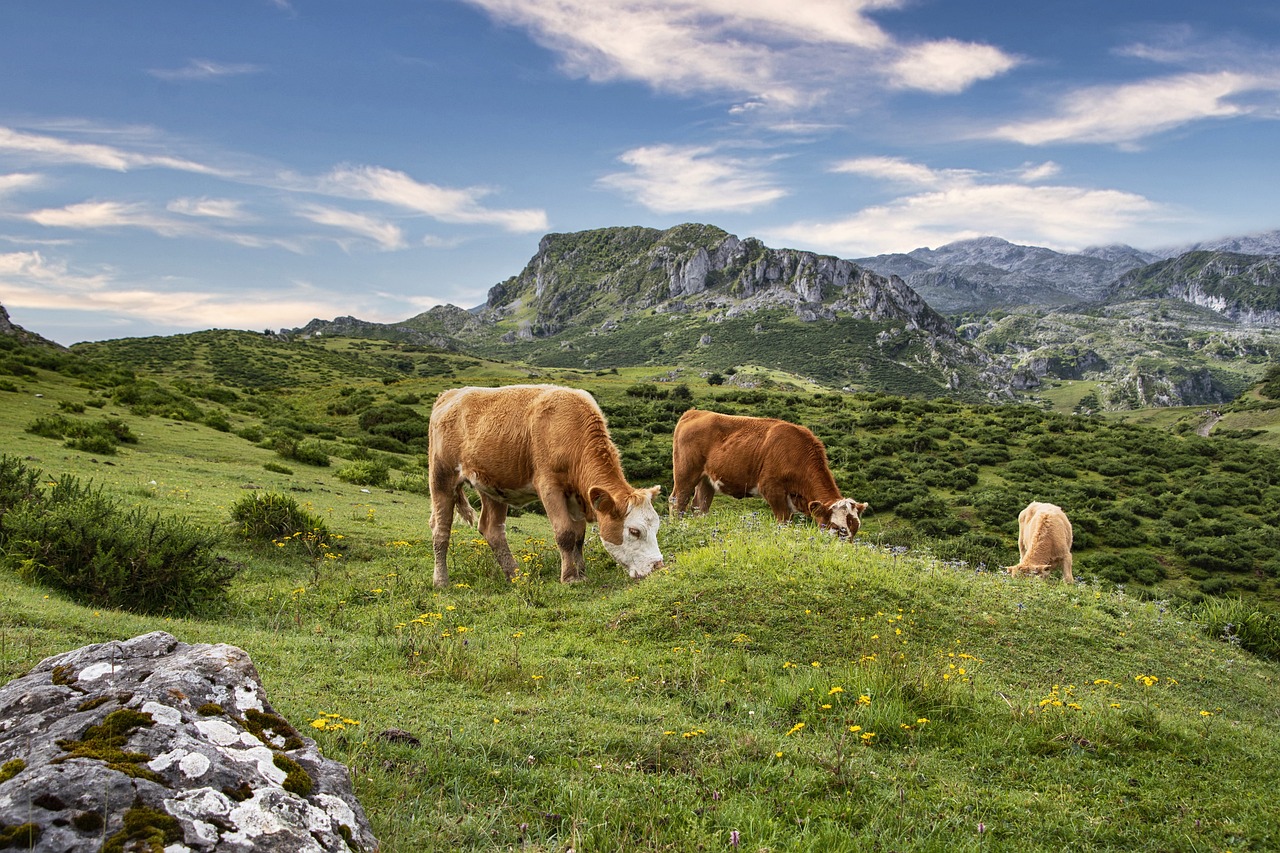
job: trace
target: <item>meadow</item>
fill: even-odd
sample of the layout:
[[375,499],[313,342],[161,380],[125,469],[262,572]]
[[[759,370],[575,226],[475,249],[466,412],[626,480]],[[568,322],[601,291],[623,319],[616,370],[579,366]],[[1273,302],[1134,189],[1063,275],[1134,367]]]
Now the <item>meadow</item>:
[[[350,770],[384,850],[1048,850],[1052,849],[1265,850],[1280,845],[1280,818],[1270,801],[1280,776],[1280,712],[1275,701],[1280,665],[1263,642],[1250,651],[1237,628],[1250,618],[1268,627],[1266,571],[1250,599],[1207,595],[1186,575],[1190,596],[1160,596],[1085,567],[1076,586],[1010,578],[996,569],[1017,548],[1003,520],[989,534],[976,525],[995,498],[956,498],[1006,487],[992,478],[1029,442],[1059,441],[1102,457],[1101,441],[1206,461],[1168,467],[1186,490],[1258,457],[1256,446],[1011,407],[972,408],[878,396],[859,399],[796,387],[760,396],[688,381],[692,402],[812,414],[819,427],[856,422],[856,441],[831,442],[833,463],[850,489],[882,481],[863,453],[900,463],[899,490],[924,483],[927,459],[964,460],[938,469],[932,488],[872,516],[853,545],[833,541],[806,522],[778,527],[760,502],[717,500],[709,517],[666,521],[659,535],[668,569],[632,582],[589,537],[586,582],[558,584],[558,557],[542,515],[524,511],[507,525],[523,573],[509,583],[473,529],[455,526],[449,589],[434,590],[417,428],[395,405],[423,414],[438,387],[548,378],[592,387],[608,411],[633,483],[663,482],[660,460],[683,397],[644,372],[535,374],[516,366],[423,352],[406,356],[431,375],[376,361],[405,355],[333,344],[344,361],[284,357],[267,385],[229,382],[194,350],[177,377],[168,358],[150,369],[27,364],[0,393],[0,451],[47,475],[91,481],[120,503],[206,530],[238,571],[218,599],[187,612],[137,613],[22,580],[20,565],[0,569],[0,678],[18,677],[48,654],[162,628],[189,642],[231,642],[252,654],[275,708]],[[288,496],[325,525],[331,549],[309,548],[306,537],[246,539],[231,518],[234,506],[255,493]],[[27,429],[57,416],[76,423],[117,419],[135,439],[95,453]],[[1134,470],[1103,475],[1078,463],[1072,489],[1157,481]],[[1158,518],[1133,513],[1148,540],[1127,549],[1160,554]],[[925,536],[915,529],[930,518],[971,524],[960,536]],[[991,447],[963,430],[1004,435],[1010,459],[980,462]],[[914,499],[926,506],[915,517],[893,511]],[[966,464],[975,466],[973,485],[955,489]],[[1251,474],[1260,502],[1274,489]]]

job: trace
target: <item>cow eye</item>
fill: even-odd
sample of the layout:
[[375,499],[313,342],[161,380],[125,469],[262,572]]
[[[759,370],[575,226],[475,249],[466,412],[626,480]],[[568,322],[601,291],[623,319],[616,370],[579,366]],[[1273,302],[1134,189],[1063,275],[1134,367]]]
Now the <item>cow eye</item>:
[[641,531],[637,528],[632,527],[627,529],[631,536],[638,539],[641,535]]

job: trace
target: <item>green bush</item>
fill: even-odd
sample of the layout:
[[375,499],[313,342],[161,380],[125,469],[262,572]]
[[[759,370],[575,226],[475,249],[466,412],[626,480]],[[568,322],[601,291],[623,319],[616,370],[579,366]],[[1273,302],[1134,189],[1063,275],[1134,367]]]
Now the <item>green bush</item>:
[[1248,651],[1275,660],[1280,659],[1280,615],[1260,609],[1255,605],[1236,598],[1223,598],[1205,600],[1189,614],[1192,621],[1200,624],[1207,635],[1241,647]]
[[119,443],[137,443],[137,437],[124,422],[116,418],[105,418],[101,421],[91,422],[68,419],[60,414],[45,418],[39,418],[26,428],[27,432],[43,437],[55,439],[67,439],[67,446],[73,449],[100,454],[114,454]]
[[[40,475],[8,459],[0,464],[4,479],[0,524],[0,561],[26,580],[62,590],[72,598],[89,606],[112,607],[144,613],[187,613],[219,600],[240,567],[214,554],[215,537],[183,520],[159,516],[139,508],[127,509],[94,488],[64,474],[46,491],[31,492]],[[21,503],[9,503],[16,497],[22,497]]]
[[386,486],[389,481],[389,466],[384,460],[368,460],[355,462],[338,470],[335,475],[343,481],[357,485],[370,486]]
[[237,527],[237,533],[247,540],[270,541],[300,533],[315,535],[318,540],[327,542],[331,536],[323,520],[300,507],[292,497],[273,493],[254,492],[245,496],[232,507],[231,518]]
[[330,458],[320,445],[312,441],[301,441],[288,435],[280,435],[275,438],[272,446],[276,453],[283,458],[319,467],[328,467],[330,463]]

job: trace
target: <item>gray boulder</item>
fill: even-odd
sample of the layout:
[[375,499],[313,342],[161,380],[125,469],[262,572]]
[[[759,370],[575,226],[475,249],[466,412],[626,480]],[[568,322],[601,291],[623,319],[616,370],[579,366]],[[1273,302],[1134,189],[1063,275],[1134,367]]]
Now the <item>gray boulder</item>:
[[168,633],[158,631],[128,640],[97,644],[46,659],[27,674],[0,688],[0,837],[19,849],[70,851],[109,849],[165,849],[167,853],[187,851],[274,851],[287,852],[376,851],[378,846],[343,765],[322,756],[313,740],[301,736],[267,701],[265,690],[248,653],[231,645],[184,644]]

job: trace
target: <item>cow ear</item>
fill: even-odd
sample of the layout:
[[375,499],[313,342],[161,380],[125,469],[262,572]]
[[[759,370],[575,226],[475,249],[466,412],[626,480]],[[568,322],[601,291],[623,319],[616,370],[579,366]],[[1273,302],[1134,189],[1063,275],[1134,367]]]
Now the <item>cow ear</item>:
[[603,488],[597,486],[591,488],[588,493],[588,501],[597,512],[607,515],[614,514],[616,507],[611,495]]
[[831,513],[830,508],[825,506],[820,501],[812,500],[808,505],[808,512],[814,518],[829,521],[831,517]]
[[864,502],[855,502],[855,506],[859,514],[869,509],[869,504]]
[[649,492],[651,499],[661,493],[661,485],[655,485],[646,490]]

